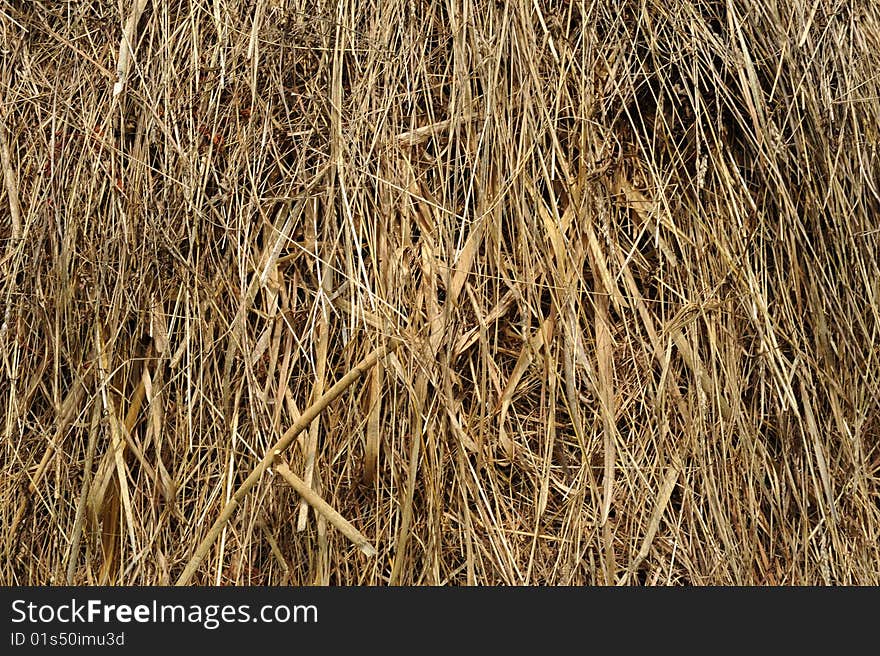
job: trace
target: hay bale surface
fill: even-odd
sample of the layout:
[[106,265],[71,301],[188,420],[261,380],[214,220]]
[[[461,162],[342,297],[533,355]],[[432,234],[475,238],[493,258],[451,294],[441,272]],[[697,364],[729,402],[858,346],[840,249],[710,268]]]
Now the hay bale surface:
[[880,584],[880,86],[880,5],[869,0],[603,0],[599,2],[207,0],[0,3],[0,370],[0,515],[2,584],[435,585],[558,584]]

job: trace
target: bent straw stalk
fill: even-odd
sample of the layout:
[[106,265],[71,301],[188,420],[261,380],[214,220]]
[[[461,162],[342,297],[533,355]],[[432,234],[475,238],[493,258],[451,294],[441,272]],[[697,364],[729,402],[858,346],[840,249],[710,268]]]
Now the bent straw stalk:
[[198,546],[175,585],[180,586],[187,585],[241,502],[275,460],[293,441],[328,405],[342,394],[347,388],[368,371],[382,358],[399,347],[402,340],[393,337],[391,342],[376,349],[368,355],[304,412],[267,453],[230,499],[209,531]]
[[283,461],[275,465],[275,470],[300,496],[306,503],[322,515],[346,537],[356,545],[368,556],[374,556],[378,553],[367,538],[317,494],[300,478],[295,475]]

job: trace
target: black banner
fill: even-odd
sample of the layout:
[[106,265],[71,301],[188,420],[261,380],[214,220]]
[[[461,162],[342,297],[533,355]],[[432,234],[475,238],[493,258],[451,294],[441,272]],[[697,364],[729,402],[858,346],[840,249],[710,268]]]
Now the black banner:
[[[226,651],[279,646],[297,650],[308,644],[338,652],[343,649],[400,653],[410,651],[508,649],[520,654],[525,647],[560,650],[592,651],[600,644],[656,649],[703,644],[707,647],[767,648],[769,639],[781,640],[789,646],[801,641],[815,648],[825,638],[837,650],[872,629],[878,589],[642,588],[309,588],[19,587],[0,588],[3,653],[129,652],[134,649],[222,648]],[[861,643],[875,651],[876,643]]]

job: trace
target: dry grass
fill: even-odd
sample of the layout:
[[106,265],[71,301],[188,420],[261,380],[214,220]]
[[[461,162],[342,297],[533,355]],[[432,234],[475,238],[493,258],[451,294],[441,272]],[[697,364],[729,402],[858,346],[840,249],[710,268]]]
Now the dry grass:
[[[5,584],[600,584],[879,584],[880,573],[880,6],[870,0],[603,0],[599,2],[378,0],[215,0],[39,2],[0,0],[0,209],[0,385],[2,445],[0,579]],[[400,345],[324,407],[313,405],[363,358],[395,337]],[[292,439],[275,474],[269,449],[285,434]],[[302,433],[287,430],[312,407],[322,410]],[[371,543],[365,546],[337,529],[340,518]],[[307,504],[285,480],[311,487]]]

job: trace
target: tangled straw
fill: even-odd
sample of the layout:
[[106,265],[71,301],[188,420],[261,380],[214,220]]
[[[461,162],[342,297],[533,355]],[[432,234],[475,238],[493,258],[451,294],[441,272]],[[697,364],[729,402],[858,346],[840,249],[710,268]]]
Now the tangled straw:
[[[389,344],[381,346],[368,355],[304,412],[299,418],[268,451],[260,462],[229,500],[207,534],[199,544],[176,583],[177,587],[187,585],[241,502],[279,455],[284,452],[298,435],[307,428],[316,417],[351,385],[368,371],[382,358],[399,347],[402,342],[398,339],[393,339]],[[312,505],[317,498],[326,508],[330,508],[314,494],[314,498],[303,496]],[[364,549],[364,540],[355,540]],[[283,476],[285,467],[279,467],[279,471]]]

